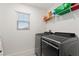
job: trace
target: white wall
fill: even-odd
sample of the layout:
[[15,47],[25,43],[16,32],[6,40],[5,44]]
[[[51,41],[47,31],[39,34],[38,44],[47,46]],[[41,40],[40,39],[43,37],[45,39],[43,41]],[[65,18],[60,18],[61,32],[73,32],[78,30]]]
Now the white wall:
[[[0,4],[0,37],[1,35],[3,45],[3,49],[4,55],[29,55],[33,53],[34,53],[34,46],[35,38],[34,40],[35,36],[35,33],[42,32],[45,30],[45,25],[42,20],[42,16],[45,15],[45,10],[40,9],[36,8],[26,5],[26,6],[22,4]],[[17,16],[16,11],[25,12],[26,13],[30,13],[30,30],[17,30]]]
[[[75,32],[79,37],[79,10],[77,10],[72,12],[71,12],[61,16],[56,16],[55,19],[53,19],[46,24],[46,30],[48,31],[50,28],[53,32],[57,32],[55,31],[60,32]],[[50,9],[51,9],[51,8],[50,7]]]

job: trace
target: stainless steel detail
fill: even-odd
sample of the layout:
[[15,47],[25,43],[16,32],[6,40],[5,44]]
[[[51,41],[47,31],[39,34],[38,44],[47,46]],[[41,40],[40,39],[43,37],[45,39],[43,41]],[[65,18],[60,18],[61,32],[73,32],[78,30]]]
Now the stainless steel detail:
[[42,38],[44,38],[55,42],[61,44],[61,42],[48,38],[43,36]]
[[59,48],[52,44],[44,40],[42,40],[42,41],[51,46],[57,49],[58,51]]

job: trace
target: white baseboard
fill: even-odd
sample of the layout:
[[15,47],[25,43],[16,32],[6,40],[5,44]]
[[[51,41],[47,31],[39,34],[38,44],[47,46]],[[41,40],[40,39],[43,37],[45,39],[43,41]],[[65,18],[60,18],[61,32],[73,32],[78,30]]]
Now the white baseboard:
[[27,50],[26,50],[14,53],[6,55],[7,56],[35,56],[34,49],[29,49]]

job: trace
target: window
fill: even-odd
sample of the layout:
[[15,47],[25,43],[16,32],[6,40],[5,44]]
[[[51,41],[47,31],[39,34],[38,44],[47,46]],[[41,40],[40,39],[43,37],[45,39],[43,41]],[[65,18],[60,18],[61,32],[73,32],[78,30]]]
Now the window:
[[30,23],[30,14],[27,13],[17,12],[18,17],[17,24],[17,29],[20,30],[25,30],[29,29],[30,25],[29,27]]

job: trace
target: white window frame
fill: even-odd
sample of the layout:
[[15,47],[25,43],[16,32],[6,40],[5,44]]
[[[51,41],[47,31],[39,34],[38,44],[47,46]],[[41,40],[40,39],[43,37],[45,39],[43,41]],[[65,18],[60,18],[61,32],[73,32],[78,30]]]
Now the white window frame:
[[[26,30],[30,29],[30,15],[31,14],[27,13],[16,11],[17,13],[17,20],[18,18],[17,23],[17,30]],[[18,15],[22,14],[26,16],[26,18],[27,16],[26,21],[19,19],[19,18],[24,16],[20,16]],[[27,25],[27,27],[22,28],[21,26],[20,28],[21,23],[26,23]]]

